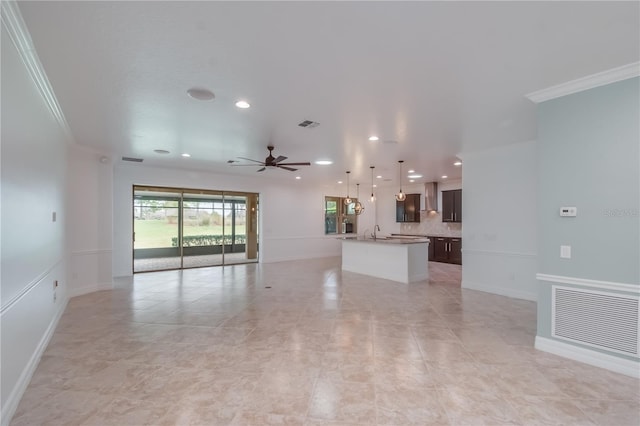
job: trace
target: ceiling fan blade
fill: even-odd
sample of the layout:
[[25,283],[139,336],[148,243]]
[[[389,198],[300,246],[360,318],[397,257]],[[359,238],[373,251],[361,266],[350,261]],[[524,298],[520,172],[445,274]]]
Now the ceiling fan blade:
[[277,165],[276,167],[284,169],[290,171],[296,171],[297,169],[289,167],[288,167],[281,165]]
[[274,165],[276,163],[278,163],[287,159],[289,157],[283,156],[279,156],[273,161]]
[[240,166],[247,166],[254,167],[259,166],[264,164],[261,163],[259,164],[231,164],[229,165],[235,167]]
[[292,165],[299,166],[308,166],[311,164],[308,162],[300,162],[296,163],[282,163],[278,165],[287,165],[294,166]]
[[237,157],[237,158],[245,160],[250,161],[257,163],[264,164],[264,162],[262,161],[255,160],[243,157]]
[[261,172],[267,169],[265,168],[267,167],[262,167],[261,169],[257,170],[257,172]]

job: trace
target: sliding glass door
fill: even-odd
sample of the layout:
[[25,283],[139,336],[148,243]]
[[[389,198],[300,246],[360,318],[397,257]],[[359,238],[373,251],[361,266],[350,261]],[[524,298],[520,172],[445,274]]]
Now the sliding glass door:
[[134,191],[134,272],[200,267],[252,262],[258,262],[258,194],[248,193],[162,188],[135,186]]
[[181,226],[180,207],[180,194],[148,190],[135,191],[133,203],[134,208],[133,245],[134,272],[139,272],[168,269],[176,269],[181,267],[181,254],[179,245]]

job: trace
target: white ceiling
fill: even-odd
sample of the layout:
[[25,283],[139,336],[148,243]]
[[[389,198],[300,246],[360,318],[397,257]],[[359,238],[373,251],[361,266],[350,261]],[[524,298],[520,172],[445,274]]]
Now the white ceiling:
[[[302,167],[298,172],[268,170],[271,177],[327,183],[345,178],[345,170],[352,170],[351,182],[370,182],[370,165],[376,165],[376,172],[397,181],[397,160],[405,160],[405,171],[412,168],[424,175],[423,181],[440,180],[440,176],[461,177],[461,169],[453,166],[457,153],[535,139],[535,106],[523,96],[537,90],[640,60],[640,10],[638,2],[353,2],[28,2],[19,5],[39,56],[77,142],[114,156],[142,157],[147,164],[255,175],[255,167],[231,167],[226,162],[239,156],[263,160],[267,155],[266,145],[275,144],[274,156],[283,155],[296,162],[330,158],[334,165]],[[215,91],[216,99],[207,103],[193,100],[185,94],[192,86]],[[296,124],[307,119],[319,122],[319,127],[305,130]],[[253,106],[247,110],[236,109],[234,101],[245,98]],[[170,155],[154,154],[153,149],[170,150]],[[380,137],[380,142],[367,141],[372,133]],[[185,151],[193,157],[179,157]]]

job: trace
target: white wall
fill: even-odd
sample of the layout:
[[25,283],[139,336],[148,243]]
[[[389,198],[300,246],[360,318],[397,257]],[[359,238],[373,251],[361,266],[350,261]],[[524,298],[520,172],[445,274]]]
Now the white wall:
[[[65,271],[65,224],[67,220],[65,206],[65,191],[67,146],[65,135],[37,88],[4,26],[1,35],[1,84],[2,88],[1,109],[1,273],[0,289],[1,299],[1,348],[2,370],[1,385],[2,424],[8,423],[47,343],[67,300],[67,283]],[[58,280],[59,285],[54,302],[54,280]],[[54,211],[57,217],[55,223],[52,218]]]
[[537,269],[536,217],[537,145],[534,141],[463,154],[463,178],[465,183],[463,194],[463,262],[462,287],[531,300],[537,300],[537,289],[535,276]]
[[[113,196],[114,208],[113,276],[127,276],[132,274],[132,185],[145,185],[218,190],[252,192],[260,194],[259,205],[259,262],[271,262],[317,257],[340,256],[340,244],[336,236],[324,236],[324,196],[340,194],[334,188],[309,185],[293,179],[289,182],[278,179],[270,179],[268,175],[257,177],[248,177],[172,169],[120,164],[115,167]],[[281,173],[281,171],[268,171],[265,173]]]
[[[67,230],[69,259],[67,273],[69,281],[69,293],[71,297],[103,289],[112,288],[113,200],[113,165],[110,158],[88,148],[75,145],[70,149],[69,160],[68,201],[69,217]],[[106,158],[104,164],[100,161],[102,157]]]

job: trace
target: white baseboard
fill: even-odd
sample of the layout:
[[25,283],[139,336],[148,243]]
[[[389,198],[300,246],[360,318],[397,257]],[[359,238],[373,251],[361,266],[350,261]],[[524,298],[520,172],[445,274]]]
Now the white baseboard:
[[521,299],[537,302],[537,293],[529,292],[508,288],[493,286],[467,280],[463,280],[461,286],[463,289],[467,289],[480,291],[495,294],[512,298]]
[[42,356],[50,341],[57,327],[58,323],[66,308],[69,298],[66,298],[45,332],[39,343],[20,376],[17,382],[2,408],[0,415],[2,420],[0,424],[3,426],[8,426],[18,407],[20,401],[29,384]]
[[92,285],[87,286],[83,286],[79,288],[75,288],[69,289],[69,298],[71,298],[99,291],[108,290],[113,289],[113,282],[108,282],[106,283],[100,283]]
[[551,353],[566,358],[605,369],[636,378],[640,378],[640,361],[633,361],[608,354],[602,353],[582,347],[547,338],[536,336],[535,341],[535,348],[539,350]]

